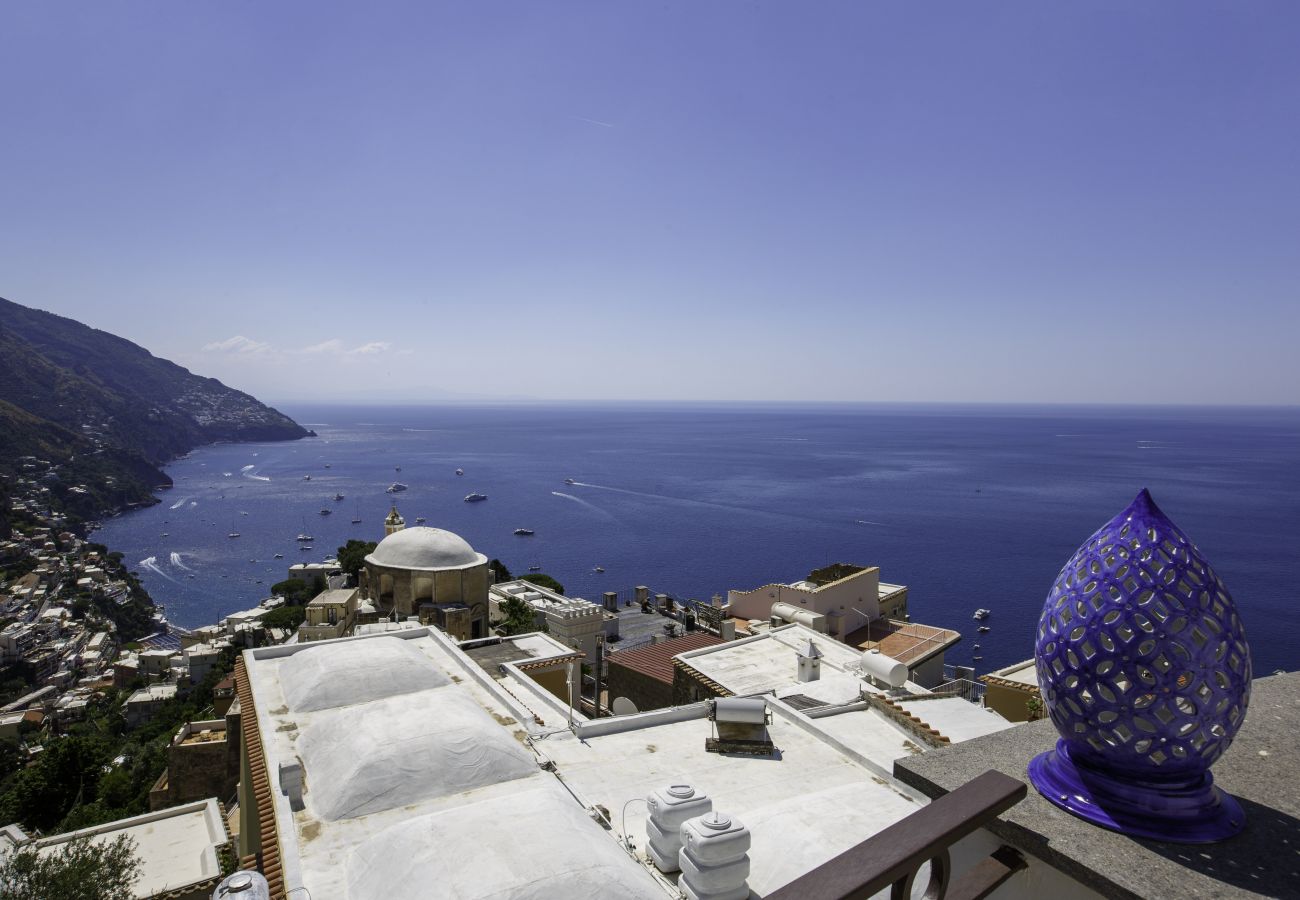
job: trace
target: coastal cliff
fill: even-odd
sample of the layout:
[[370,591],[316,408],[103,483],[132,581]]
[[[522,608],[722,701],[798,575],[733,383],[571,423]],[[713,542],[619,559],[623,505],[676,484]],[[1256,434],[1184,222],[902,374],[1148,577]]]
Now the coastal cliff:
[[293,440],[313,434],[282,413],[214,379],[199,376],[124,339],[61,316],[0,300],[0,475],[12,479],[37,475],[48,479],[54,504],[86,516],[150,502],[152,488],[171,483],[160,466],[195,447],[214,442]]

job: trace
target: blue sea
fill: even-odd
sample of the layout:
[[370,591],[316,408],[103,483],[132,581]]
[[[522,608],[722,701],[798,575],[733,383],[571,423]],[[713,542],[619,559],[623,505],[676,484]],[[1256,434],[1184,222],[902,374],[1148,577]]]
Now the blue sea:
[[[964,638],[948,658],[987,671],[1031,656],[1040,607],[1060,567],[1082,541],[1148,486],[1160,506],[1202,549],[1234,595],[1251,641],[1257,673],[1300,668],[1297,572],[1300,568],[1300,409],[1261,409],[942,406],[755,406],[282,408],[320,436],[295,442],[209,446],[168,466],[175,485],[156,506],[108,520],[96,538],[123,552],[172,621],[191,628],[260,602],[293,562],[323,559],[350,538],[377,540],[394,499],[405,519],[452,530],[518,574],[536,565],[587,599],[644,584],[657,591],[697,598],[802,578],[813,569],[835,561],[880,565],[882,580],[908,585],[913,620],[962,630]],[[976,635],[972,611],[992,609],[989,634]],[[303,530],[315,537],[312,552],[301,552],[295,538]],[[410,485],[405,494],[384,493],[394,480]],[[463,502],[471,491],[488,495],[484,503]]]

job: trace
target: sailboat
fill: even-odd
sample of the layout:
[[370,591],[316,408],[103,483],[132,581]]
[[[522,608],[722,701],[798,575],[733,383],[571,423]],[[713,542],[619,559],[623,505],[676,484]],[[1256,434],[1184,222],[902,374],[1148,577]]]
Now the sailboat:
[[362,520],[360,514],[359,502],[357,506],[357,511],[355,517],[351,521],[352,524],[359,524]]
[[232,518],[231,530],[226,537],[233,539],[238,538],[242,535],[235,529],[234,519]]

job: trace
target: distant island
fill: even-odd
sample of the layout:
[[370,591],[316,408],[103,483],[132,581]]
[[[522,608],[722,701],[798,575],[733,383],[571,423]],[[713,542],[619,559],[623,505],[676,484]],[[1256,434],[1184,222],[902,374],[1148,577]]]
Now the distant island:
[[156,502],[153,491],[172,482],[160,467],[199,446],[221,441],[287,441],[315,435],[288,417],[248,395],[155,356],[134,343],[67,318],[0,299],[0,502],[0,536],[6,534],[13,490],[20,480],[40,479],[47,507],[65,512],[76,521]]

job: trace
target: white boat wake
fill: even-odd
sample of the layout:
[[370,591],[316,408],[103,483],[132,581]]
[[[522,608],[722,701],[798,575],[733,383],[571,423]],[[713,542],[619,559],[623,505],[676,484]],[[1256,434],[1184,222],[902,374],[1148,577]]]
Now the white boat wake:
[[150,556],[138,563],[139,567],[170,581],[176,582],[176,580],[166,573],[158,564],[156,556]]
[[248,472],[256,468],[256,464],[250,464],[240,468],[242,472]]
[[169,507],[171,510],[175,510],[183,506],[189,499],[189,497],[183,497]]
[[174,566],[188,572],[193,571],[190,567],[186,566],[182,560],[182,555],[178,552],[170,552],[170,563]]
[[613,521],[617,521],[616,517],[607,511],[587,501],[573,495],[557,491],[551,491],[552,495],[575,502],[591,510],[604,517]]

